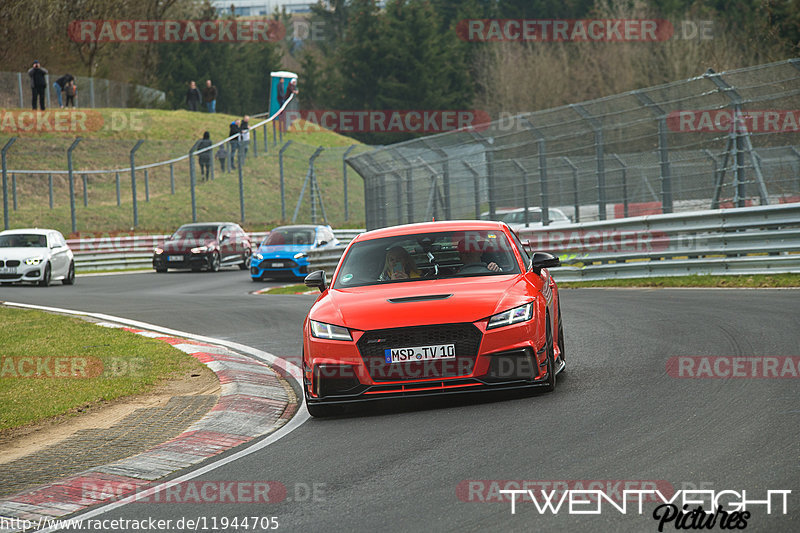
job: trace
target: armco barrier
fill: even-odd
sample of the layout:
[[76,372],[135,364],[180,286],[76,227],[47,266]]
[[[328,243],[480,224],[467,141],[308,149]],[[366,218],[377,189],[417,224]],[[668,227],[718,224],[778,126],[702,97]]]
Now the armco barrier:
[[[93,238],[71,239],[67,241],[75,256],[76,270],[80,272],[89,272],[99,270],[119,270],[137,268],[147,269],[151,267],[154,247],[166,239],[168,235],[157,235],[135,236],[123,235]],[[335,236],[344,244],[349,243],[356,235],[365,230],[355,229],[334,230]],[[261,242],[268,232],[258,232],[248,234],[256,246]]]
[[[549,251],[559,256],[564,266],[551,270],[557,281],[598,280],[616,278],[635,278],[657,276],[740,274],[800,273],[800,203],[789,204],[635,217],[607,222],[594,222],[546,228],[522,229],[519,234],[532,250]],[[310,253],[310,270],[323,269],[330,275],[335,269],[344,248]]]

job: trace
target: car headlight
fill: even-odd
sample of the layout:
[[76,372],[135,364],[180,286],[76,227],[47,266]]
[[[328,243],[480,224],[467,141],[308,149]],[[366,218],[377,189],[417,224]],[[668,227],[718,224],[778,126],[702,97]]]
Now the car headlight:
[[311,320],[310,323],[312,334],[315,337],[324,339],[337,340],[351,341],[352,339],[351,335],[348,329],[344,327],[319,322]]
[[160,255],[163,254],[164,250],[162,248],[156,247],[154,250],[154,254],[156,255]]
[[487,327],[487,329],[491,329],[527,321],[531,319],[533,315],[533,301],[526,304],[497,314],[490,317]]
[[191,252],[196,254],[201,253],[205,253],[214,249],[213,248],[212,246],[205,245],[205,246],[198,247],[194,248],[191,249]]
[[252,258],[257,260],[259,261],[263,260],[263,255],[259,253],[254,253],[253,255],[252,253]]
[[32,266],[39,265],[44,259],[43,257],[39,256],[35,257],[32,257],[27,259],[23,262],[27,265]]
[[307,257],[307,254],[303,252],[301,252],[294,255],[294,259],[301,259]]

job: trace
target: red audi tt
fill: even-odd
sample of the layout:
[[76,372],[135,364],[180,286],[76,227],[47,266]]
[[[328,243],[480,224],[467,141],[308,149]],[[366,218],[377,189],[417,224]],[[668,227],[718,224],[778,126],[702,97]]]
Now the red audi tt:
[[321,293],[304,321],[303,364],[305,403],[312,417],[330,414],[332,406],[372,399],[533,387],[554,390],[557,374],[565,368],[564,339],[557,285],[546,269],[560,265],[557,257],[540,251],[530,255],[505,223],[486,221],[453,221],[415,224],[380,229],[361,234],[348,245],[329,285],[323,270],[313,272],[304,279],[307,286],[319,288]]

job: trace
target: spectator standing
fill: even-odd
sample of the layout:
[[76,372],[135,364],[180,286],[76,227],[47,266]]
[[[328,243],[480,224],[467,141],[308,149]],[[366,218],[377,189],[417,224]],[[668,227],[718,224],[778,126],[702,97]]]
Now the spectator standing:
[[284,79],[280,77],[279,83],[277,87],[277,94],[276,96],[279,109],[286,100],[286,94],[284,84]]
[[196,85],[195,81],[191,81],[188,89],[186,95],[186,101],[189,111],[197,111],[199,105],[202,100],[202,96],[199,90]]
[[249,116],[245,115],[241,121],[240,126],[240,151],[242,151],[241,158],[241,165],[244,166],[247,155],[250,139],[249,124]]
[[284,98],[288,100],[291,95],[295,95],[299,94],[299,91],[297,87],[297,80],[298,79],[294,78],[290,81],[289,87],[288,87]]
[[65,92],[67,85],[75,79],[71,74],[67,73],[66,74],[57,79],[54,83],[53,86],[57,96],[59,107],[63,108],[64,106],[62,98],[62,92]]
[[229,133],[229,137],[233,137],[230,142],[230,168],[235,170],[235,159],[236,153],[239,148],[239,136],[240,132],[239,125],[240,121],[237,119],[230,124]]
[[[198,160],[200,167],[201,177],[201,181],[206,181],[209,179],[210,167],[212,160],[212,150],[209,149],[199,153],[198,156]],[[212,142],[210,139],[210,135],[208,131],[204,132],[202,140],[198,144],[197,151],[208,148],[212,146]]]
[[66,103],[66,107],[75,107],[75,100],[77,93],[77,87],[74,78],[69,81],[65,87]]
[[36,111],[37,105],[37,97],[39,101],[39,107],[43,112],[45,109],[45,93],[47,86],[46,76],[49,72],[41,66],[39,60],[34,60],[32,68],[27,71],[30,78],[30,83],[32,91],[32,109]]
[[203,90],[203,100],[209,113],[215,113],[215,107],[217,96],[217,88],[212,84],[211,80],[206,80],[206,86]]
[[228,153],[226,149],[224,143],[218,149],[216,156],[220,163],[221,168],[221,172],[226,172],[226,164],[228,157]]

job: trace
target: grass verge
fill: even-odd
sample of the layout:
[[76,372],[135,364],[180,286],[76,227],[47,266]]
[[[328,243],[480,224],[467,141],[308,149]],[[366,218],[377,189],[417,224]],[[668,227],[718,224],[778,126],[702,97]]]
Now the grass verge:
[[0,434],[6,430],[36,423],[55,416],[76,414],[96,404],[146,392],[159,383],[185,372],[200,372],[202,364],[164,342],[143,337],[120,329],[104,328],[80,319],[36,311],[0,307],[0,345],[3,349],[0,359]]
[[706,288],[711,287],[734,288],[769,288],[800,287],[800,274],[774,274],[770,275],[734,275],[722,276],[698,275],[667,277],[659,277],[628,279],[619,279],[573,282],[559,282],[559,288],[599,287],[691,287]]
[[272,288],[260,294],[300,294],[308,292],[313,289],[310,289],[303,284],[284,286]]

